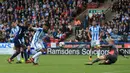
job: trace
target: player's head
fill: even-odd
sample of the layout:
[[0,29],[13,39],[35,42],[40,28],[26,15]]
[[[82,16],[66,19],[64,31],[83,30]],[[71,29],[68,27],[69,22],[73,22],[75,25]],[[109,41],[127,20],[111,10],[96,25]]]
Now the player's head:
[[45,24],[43,24],[42,28],[47,32],[49,28],[49,25]]
[[31,26],[31,25],[32,24],[27,21],[25,21],[24,26],[28,27]]
[[18,26],[17,25],[16,21],[15,20],[13,21],[12,22],[11,26],[14,27]]

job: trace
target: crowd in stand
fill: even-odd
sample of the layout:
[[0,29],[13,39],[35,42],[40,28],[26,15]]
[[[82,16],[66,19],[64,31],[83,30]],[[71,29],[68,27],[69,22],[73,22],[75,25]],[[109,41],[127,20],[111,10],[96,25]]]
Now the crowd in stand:
[[[130,33],[129,35],[130,29],[130,0],[119,0],[115,2],[114,1],[112,8],[112,13],[113,11],[115,15],[114,15],[112,20],[108,21],[105,20],[106,18],[104,13],[100,14],[99,13],[93,14],[92,18],[88,18],[90,19],[84,21],[90,22],[87,24],[89,24],[87,28],[86,29],[83,29],[79,30],[78,36],[76,36],[76,39],[79,41],[83,41],[84,39],[83,35],[85,34],[83,33],[87,33],[89,29],[88,28],[92,26],[91,25],[92,21],[97,21],[97,24],[100,25],[101,29],[101,33],[103,34],[102,39],[101,41],[105,41],[104,39],[112,38],[116,40],[114,41],[121,42],[128,42],[128,37],[130,37]],[[85,40],[89,41],[91,40],[87,39]],[[87,37],[87,36],[88,35],[84,36]]]
[[[53,38],[59,39],[67,37],[72,33],[72,27],[71,22],[74,18],[76,16],[83,11],[86,4],[85,0],[4,0],[4,2],[0,3],[0,29],[2,30],[11,29],[11,25],[13,20],[17,20],[18,22],[18,24],[25,24],[26,20],[28,22],[35,27],[41,27],[41,25],[47,24],[51,26],[50,28],[50,32]],[[10,40],[10,37],[8,34],[10,34],[10,30],[9,30],[5,33],[6,38],[9,38],[9,39],[6,40]]]
[[[49,41],[52,38],[62,40],[71,35],[72,31],[72,26],[71,21],[74,20],[75,20],[74,24],[77,30],[79,30],[80,31],[75,31],[75,35],[77,40],[84,41],[90,41],[87,36],[87,34],[91,25],[92,21],[97,21],[97,24],[100,24],[102,31],[103,35],[104,33],[103,38],[105,39],[110,35],[112,36],[110,37],[117,35],[119,36],[124,35],[126,39],[126,37],[130,34],[128,34],[130,30],[130,1],[128,0],[119,0],[113,3],[112,9],[113,10],[111,11],[116,13],[111,21],[105,21],[106,18],[104,13],[95,13],[90,19],[88,15],[85,16],[85,18],[84,22],[81,21],[77,19],[74,19],[75,17],[76,16],[83,11],[86,6],[86,0],[4,0],[4,2],[0,3],[0,30],[7,30],[6,33],[3,33],[3,31],[0,31],[0,36],[2,33],[2,37],[0,37],[0,39],[4,37],[6,37],[6,41],[10,41],[11,39],[9,35],[7,34],[10,34],[10,30],[8,29],[11,29],[12,23],[10,23],[14,20],[18,20],[18,24],[25,24],[26,20],[28,22],[35,27],[39,27],[42,25],[47,24],[51,26],[49,32],[50,35],[51,33],[51,38],[49,37]],[[31,36],[35,33],[33,32],[32,31],[29,35]],[[120,38],[123,40],[125,39]],[[52,39],[53,41],[55,40],[53,39]],[[81,28],[83,27],[84,29]]]
[[130,30],[130,0],[119,0],[117,1],[113,4],[112,11],[116,13],[113,17],[113,19],[105,24],[111,27],[108,29],[112,29],[112,32],[109,34],[113,34],[111,33],[116,34],[121,36],[120,41],[124,41],[127,42],[128,41],[127,37],[128,38]]

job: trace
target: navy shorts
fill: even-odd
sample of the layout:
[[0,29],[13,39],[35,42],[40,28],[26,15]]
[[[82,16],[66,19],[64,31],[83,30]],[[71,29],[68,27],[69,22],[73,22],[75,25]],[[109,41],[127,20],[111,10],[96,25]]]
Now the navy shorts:
[[19,39],[15,39],[14,42],[15,47],[21,47],[22,45],[22,41]]

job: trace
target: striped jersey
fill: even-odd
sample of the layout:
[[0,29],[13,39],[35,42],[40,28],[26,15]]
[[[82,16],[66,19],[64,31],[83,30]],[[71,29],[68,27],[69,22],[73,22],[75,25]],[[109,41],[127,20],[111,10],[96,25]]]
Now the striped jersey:
[[17,27],[11,29],[11,31],[10,35],[16,35],[17,34],[19,30],[19,26],[15,26]]
[[96,27],[92,26],[89,28],[91,35],[92,41],[99,40],[100,30],[100,26],[94,26]]
[[24,38],[25,34],[25,33],[28,29],[28,27],[24,26],[19,26],[19,29],[16,36],[15,35],[15,39],[19,39],[22,40]]
[[33,28],[36,32],[35,33],[32,40],[33,42],[44,41],[42,40],[46,35],[46,34],[43,30],[43,28]]

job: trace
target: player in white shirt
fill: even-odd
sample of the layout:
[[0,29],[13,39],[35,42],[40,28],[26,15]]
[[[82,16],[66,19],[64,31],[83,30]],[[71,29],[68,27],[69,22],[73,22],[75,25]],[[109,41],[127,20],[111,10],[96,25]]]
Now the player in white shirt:
[[45,24],[44,23],[42,28],[37,28],[33,27],[35,28],[32,27],[32,29],[36,31],[33,37],[33,39],[31,43],[31,48],[34,48],[34,50],[32,50],[33,55],[34,54],[30,60],[31,60],[31,63],[32,61],[34,65],[38,65],[38,59],[40,55],[42,55],[43,52],[46,52],[46,48],[43,43],[43,39],[46,35],[49,28],[49,26]]
[[[89,29],[90,32],[89,37],[90,41],[91,39],[91,44],[90,53],[89,60],[92,60],[92,49],[96,48],[97,50],[97,57],[101,56],[100,55],[100,48],[99,50],[100,46],[100,34],[101,36],[100,31],[100,26],[96,24],[95,20],[92,24],[92,25]],[[91,38],[90,36],[91,33]]]

